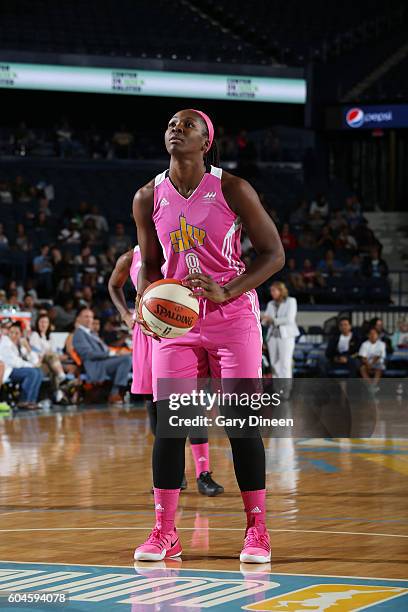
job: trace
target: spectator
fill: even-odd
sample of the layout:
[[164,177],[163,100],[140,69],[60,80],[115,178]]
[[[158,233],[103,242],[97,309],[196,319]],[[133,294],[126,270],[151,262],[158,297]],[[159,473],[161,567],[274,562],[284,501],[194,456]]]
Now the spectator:
[[325,252],[329,249],[333,249],[335,244],[334,238],[332,237],[330,227],[327,225],[323,226],[321,231],[320,238],[317,240],[316,247],[324,250]]
[[89,204],[85,201],[81,201],[79,204],[78,210],[76,212],[74,216],[74,218],[77,222],[78,223],[78,227],[82,227],[84,223],[85,219],[85,217],[89,214],[90,208]]
[[31,328],[34,328],[36,324],[38,315],[38,311],[35,307],[35,303],[34,299],[31,294],[26,294],[24,297],[22,307],[25,312],[29,312],[31,315],[30,324]]
[[110,276],[110,275],[116,264],[116,251],[114,247],[110,246],[103,252],[98,256],[99,262],[99,268],[103,276]]
[[355,254],[351,259],[351,260],[348,264],[347,263],[343,269],[344,276],[345,275],[354,278],[361,278],[361,258],[359,255]]
[[299,201],[295,210],[290,214],[289,222],[292,227],[296,227],[303,226],[307,222],[308,216],[308,204],[306,200]]
[[123,123],[118,130],[114,134],[112,138],[112,144],[114,149],[114,153],[115,157],[120,158],[129,158],[131,155],[131,148],[134,142],[134,137]]
[[52,213],[49,207],[49,200],[45,197],[41,197],[38,203],[38,207],[39,213],[43,213],[46,217],[46,218],[50,218],[52,217]]
[[75,284],[73,277],[67,277],[61,279],[58,284],[57,287],[56,302],[61,303],[68,299],[73,295]]
[[106,157],[107,149],[106,143],[100,132],[96,128],[95,126],[91,126],[91,128],[87,135],[87,139],[89,155],[92,159],[100,159]]
[[8,290],[10,295],[12,294],[17,296],[17,301],[22,304],[25,294],[24,289],[20,282],[18,282],[15,280],[11,280],[8,285]]
[[360,222],[362,218],[361,211],[361,207],[356,196],[348,196],[345,201],[344,211],[343,213],[346,220],[348,224],[352,229],[356,227]]
[[398,330],[395,331],[391,339],[393,349],[408,349],[408,319],[401,319],[398,323]]
[[306,289],[312,289],[323,284],[322,279],[320,273],[316,271],[310,259],[306,258],[304,261],[303,268],[301,272],[302,279]]
[[360,369],[361,376],[365,379],[372,379],[375,385],[381,377],[385,369],[386,349],[385,343],[380,340],[377,331],[374,327],[370,329],[367,340],[361,344],[359,351],[359,357],[361,358],[362,362]]
[[55,402],[60,402],[63,396],[60,386],[66,378],[60,358],[54,349],[50,338],[51,328],[50,317],[46,314],[39,316],[35,326],[35,331],[33,331],[30,337],[30,344],[33,351],[37,353],[43,371],[46,375],[50,375],[55,396]]
[[378,336],[379,340],[381,340],[386,345],[387,355],[392,354],[393,351],[390,333],[385,330],[383,320],[378,317],[373,317],[369,322],[368,326],[369,330],[372,328],[376,329]]
[[[271,287],[271,295],[272,299],[268,304],[265,312],[262,318],[262,324],[268,325],[268,330],[266,338],[269,352],[269,359],[274,375],[278,378],[285,379],[289,379],[293,378],[292,369],[293,354],[295,345],[295,339],[300,333],[296,323],[297,307],[297,300],[293,297],[289,297],[289,293],[287,288],[283,282],[274,282]],[[284,398],[288,400],[288,393],[290,393],[290,384],[285,390]],[[286,381],[279,381],[282,384]]]
[[23,120],[14,131],[10,138],[10,144],[14,145],[14,154],[21,156],[26,156],[30,151],[32,147],[35,143],[35,134],[29,129]]
[[87,285],[85,285],[82,289],[77,292],[78,302],[81,308],[82,307],[86,307],[91,310],[93,304],[94,296],[94,295],[93,291],[91,287]]
[[92,205],[89,213],[85,215],[84,220],[86,223],[87,219],[91,219],[95,222],[95,226],[98,232],[108,233],[109,229],[108,223],[105,216],[100,213],[97,205]]
[[109,238],[109,246],[111,246],[115,249],[116,253],[121,253],[125,252],[131,248],[131,241],[129,236],[125,232],[125,227],[123,223],[117,223],[115,226],[115,231],[114,235]]
[[8,182],[3,181],[1,182],[0,183],[0,203],[3,204],[12,204],[13,202],[13,195],[10,187]]
[[339,275],[343,267],[342,263],[334,258],[334,251],[330,249],[326,253],[324,258],[318,263],[317,270],[324,276],[335,276]]
[[282,229],[281,236],[281,240],[284,247],[285,251],[290,250],[292,250],[296,248],[297,244],[296,238],[293,233],[291,233],[289,224],[288,223],[284,223]]
[[329,221],[329,228],[335,232],[340,232],[344,227],[348,227],[343,215],[343,211],[336,211]]
[[44,212],[39,212],[35,223],[33,241],[34,239],[34,244],[40,245],[40,246],[44,245],[50,241],[51,234],[49,220]]
[[25,293],[30,295],[33,297],[35,304],[38,300],[38,295],[34,285],[35,285],[34,279],[32,278],[28,278],[25,284]]
[[36,256],[33,261],[33,268],[37,279],[38,287],[40,291],[42,290],[44,294],[44,297],[49,297],[51,294],[53,288],[52,279],[53,268],[49,256],[49,245],[42,245],[40,251],[40,255]]
[[52,308],[50,312],[53,322],[57,331],[67,331],[73,324],[75,320],[76,316],[75,305],[74,301],[72,297],[72,290],[69,295],[63,300],[61,305],[57,305]]
[[373,231],[369,228],[365,219],[363,219],[352,232],[357,244],[360,251],[369,252],[371,248],[381,246],[379,242],[375,237]]
[[127,387],[129,374],[132,366],[131,355],[115,355],[114,351],[111,351],[99,337],[92,333],[94,314],[89,308],[85,307],[78,314],[77,320],[78,326],[74,332],[73,341],[73,345],[75,350],[81,358],[85,371],[91,382],[102,382],[106,380],[112,380],[112,386],[111,393],[108,399],[109,403],[123,403],[123,391]]
[[73,153],[76,149],[77,145],[72,137],[73,131],[66,120],[64,120],[59,127],[56,128],[56,136],[58,152],[60,157],[64,158],[68,157],[72,157]]
[[26,233],[24,225],[22,223],[18,223],[16,227],[16,238],[15,242],[17,249],[23,252],[31,251],[32,246]]
[[388,267],[385,261],[380,257],[380,253],[379,248],[375,246],[370,249],[370,255],[363,260],[362,269],[363,275],[369,278],[383,278],[387,277],[388,273]]
[[15,324],[10,325],[10,321],[4,320],[1,323],[0,348],[0,361],[4,363],[5,367],[5,372],[3,378],[3,382],[9,381],[13,383],[19,383],[21,392],[18,407],[22,409],[34,409],[38,408],[38,398],[43,376],[40,368],[36,367],[32,360],[26,358],[33,355],[26,341],[22,342],[21,331],[20,326]]
[[75,256],[74,260],[74,264],[78,267],[81,274],[86,272],[91,273],[97,273],[97,262],[96,258],[92,253],[89,245],[84,245],[81,249],[80,255]]
[[287,269],[285,275],[286,283],[293,291],[293,293],[297,293],[305,291],[305,283],[301,274],[297,271],[296,262],[295,258],[292,257],[287,260]]
[[8,249],[9,247],[9,241],[7,237],[4,232],[4,226],[1,222],[0,225],[0,249]]
[[84,222],[81,230],[82,240],[84,242],[94,246],[101,244],[102,240],[102,233],[96,227],[95,221],[91,218],[87,218]]
[[311,204],[309,211],[309,215],[312,217],[317,211],[323,219],[327,218],[329,214],[329,204],[324,194],[320,193],[321,194],[317,194],[316,198]]
[[354,237],[350,233],[348,227],[343,227],[337,237],[335,244],[336,248],[357,251],[357,243]]
[[311,213],[308,223],[309,228],[313,231],[316,235],[320,233],[322,229],[325,224],[326,220],[317,209],[312,215]]
[[69,223],[68,227],[61,230],[58,236],[58,241],[63,244],[79,244],[81,240],[81,235],[79,231],[79,225],[77,220],[73,218]]
[[326,357],[328,361],[326,364],[326,375],[329,368],[340,368],[348,369],[350,377],[357,377],[357,363],[356,359],[361,342],[358,332],[353,331],[349,319],[344,317],[339,320],[338,329],[340,330],[334,334],[329,340],[326,352]]
[[298,236],[298,244],[301,248],[306,249],[314,249],[316,246],[316,241],[315,236],[312,230],[307,226],[305,226]]
[[26,181],[24,179],[21,175],[18,175],[12,185],[13,197],[14,202],[24,203],[29,202],[33,199],[34,191],[30,184]]

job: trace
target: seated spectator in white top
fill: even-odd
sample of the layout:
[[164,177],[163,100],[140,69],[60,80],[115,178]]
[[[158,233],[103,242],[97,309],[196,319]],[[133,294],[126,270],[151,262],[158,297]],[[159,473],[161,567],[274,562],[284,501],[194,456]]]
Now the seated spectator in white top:
[[4,182],[0,182],[0,203],[5,204],[12,204],[13,202],[13,197],[11,189],[8,183]]
[[375,383],[380,379],[385,369],[386,349],[385,343],[379,340],[378,333],[375,328],[371,328],[368,335],[368,340],[362,343],[359,350],[359,356],[362,362],[360,369],[361,376],[365,379],[369,379],[373,378]]
[[322,218],[327,218],[329,214],[329,204],[324,194],[317,194],[316,198],[311,204],[309,211],[309,215],[312,216],[317,212],[319,212]]
[[88,219],[93,219],[95,223],[95,226],[98,231],[107,233],[109,231],[109,227],[106,218],[100,213],[97,205],[91,205],[90,213],[85,215],[84,220],[85,221]]
[[395,331],[391,339],[392,345],[394,349],[408,349],[408,319],[401,319],[398,323],[398,330]]
[[43,379],[43,375],[41,370],[38,366],[38,359],[31,349],[27,341],[22,336],[20,325],[15,323],[10,325],[11,321],[6,320],[1,321],[0,340],[0,361],[4,363],[5,367],[5,371],[3,377],[3,383],[9,381],[13,383],[18,383],[20,387],[20,399],[18,407],[24,409],[34,409],[38,407],[37,403],[41,384]]
[[63,228],[60,232],[58,236],[58,241],[64,244],[79,244],[81,240],[81,235],[79,231],[79,225],[77,219],[71,219],[71,220],[67,228]]

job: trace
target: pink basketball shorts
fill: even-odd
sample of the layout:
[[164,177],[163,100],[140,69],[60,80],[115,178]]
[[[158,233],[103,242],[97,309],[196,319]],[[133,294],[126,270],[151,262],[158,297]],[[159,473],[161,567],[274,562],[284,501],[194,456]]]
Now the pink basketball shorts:
[[138,324],[135,324],[133,331],[132,374],[133,374],[132,379],[131,392],[135,394],[152,394],[152,346],[153,340],[142,332]]
[[206,299],[200,299],[200,316],[194,328],[183,337],[172,339],[163,339],[159,342],[153,340],[152,349],[152,375],[154,401],[157,400],[158,379],[193,379],[209,377],[219,379],[229,378],[234,379],[253,379],[262,377],[262,335],[258,300],[256,290],[251,290],[224,304],[217,304]]

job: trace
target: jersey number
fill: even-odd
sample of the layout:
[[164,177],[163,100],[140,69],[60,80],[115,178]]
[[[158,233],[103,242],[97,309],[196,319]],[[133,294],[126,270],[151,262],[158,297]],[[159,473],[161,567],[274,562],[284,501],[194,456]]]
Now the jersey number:
[[198,258],[196,254],[192,253],[188,253],[185,257],[186,266],[187,266],[189,274],[196,273],[201,273],[200,263]]

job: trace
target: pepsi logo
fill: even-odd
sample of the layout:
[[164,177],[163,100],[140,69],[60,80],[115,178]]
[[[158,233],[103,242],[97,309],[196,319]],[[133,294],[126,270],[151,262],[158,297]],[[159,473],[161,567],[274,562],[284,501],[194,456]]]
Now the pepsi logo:
[[353,108],[349,110],[348,110],[346,114],[346,122],[349,127],[356,128],[361,126],[364,122],[364,111],[359,108]]

